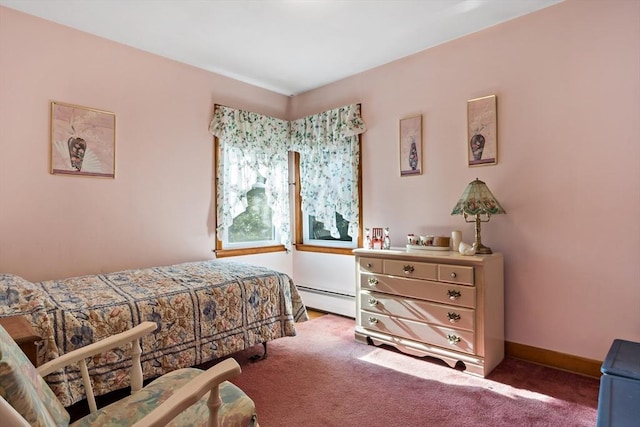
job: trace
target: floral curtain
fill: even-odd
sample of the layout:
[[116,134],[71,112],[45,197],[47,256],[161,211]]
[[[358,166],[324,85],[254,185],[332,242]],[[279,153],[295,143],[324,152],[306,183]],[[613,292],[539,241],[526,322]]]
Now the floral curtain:
[[247,194],[258,181],[259,176],[265,177],[265,191],[267,202],[273,213],[272,221],[279,233],[281,242],[289,251],[291,247],[288,184],[289,122],[258,114],[222,106],[216,105],[213,118],[208,131],[219,139],[219,148],[217,194],[216,204],[218,221],[217,234],[219,239],[223,238],[224,233],[233,223],[234,218],[247,209]]
[[360,145],[358,135],[367,129],[361,117],[359,103],[347,106],[327,111],[291,122],[291,139],[292,149],[300,153],[300,178],[302,205],[302,210],[305,214],[315,216],[316,220],[323,223],[326,229],[330,231],[332,237],[336,238],[340,237],[336,222],[336,211],[349,223],[348,235],[357,239],[359,231],[359,213],[358,178]]

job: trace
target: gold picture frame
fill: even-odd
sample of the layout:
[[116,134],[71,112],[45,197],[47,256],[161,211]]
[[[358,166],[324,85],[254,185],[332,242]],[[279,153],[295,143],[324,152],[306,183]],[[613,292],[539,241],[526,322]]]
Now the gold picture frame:
[[51,162],[51,174],[115,178],[116,122],[116,116],[112,112],[52,101],[51,106],[51,142],[50,146]]
[[408,117],[400,120],[399,125],[400,171],[401,176],[419,175],[422,174],[422,115]]
[[497,164],[498,156],[497,117],[497,99],[495,94],[483,97],[474,99],[467,101],[467,141],[468,167],[493,165]]

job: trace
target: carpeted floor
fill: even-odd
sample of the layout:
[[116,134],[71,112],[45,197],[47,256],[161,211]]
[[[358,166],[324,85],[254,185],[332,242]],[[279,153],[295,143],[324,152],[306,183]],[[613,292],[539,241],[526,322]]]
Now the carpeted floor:
[[258,347],[234,355],[244,372],[234,380],[256,403],[261,427],[314,426],[404,426],[519,426],[595,426],[599,381],[593,379],[507,358],[485,380],[454,370],[432,359],[421,359],[405,355],[391,349],[365,345],[355,341],[353,334],[354,320],[333,315],[327,315],[297,325],[298,336],[283,338],[269,343],[268,358],[252,363],[249,357],[262,349]]

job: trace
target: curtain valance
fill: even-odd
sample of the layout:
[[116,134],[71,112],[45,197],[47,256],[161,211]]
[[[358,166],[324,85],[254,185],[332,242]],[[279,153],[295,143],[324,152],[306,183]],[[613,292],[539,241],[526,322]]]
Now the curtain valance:
[[337,144],[342,145],[340,141],[344,138],[355,136],[366,131],[366,126],[361,117],[360,110],[360,104],[353,104],[312,115],[291,122],[291,140],[292,150],[300,152],[304,152],[311,145],[323,145],[329,149]]
[[289,144],[289,122],[275,118],[255,113],[217,105],[214,112],[214,116],[209,127],[210,133],[240,149],[253,149],[258,148],[262,151],[269,154],[287,152]]

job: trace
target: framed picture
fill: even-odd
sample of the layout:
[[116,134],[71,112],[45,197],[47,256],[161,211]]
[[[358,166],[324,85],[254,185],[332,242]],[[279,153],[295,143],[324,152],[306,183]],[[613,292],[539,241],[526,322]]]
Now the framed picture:
[[51,102],[51,173],[69,175],[115,178],[115,152],[116,118],[114,113],[75,105]]
[[476,166],[493,165],[497,163],[498,142],[497,137],[497,122],[496,95],[492,95],[467,101],[467,140],[468,166]]
[[422,116],[418,115],[400,120],[399,130],[400,128],[400,172],[401,176],[418,175],[422,173]]

